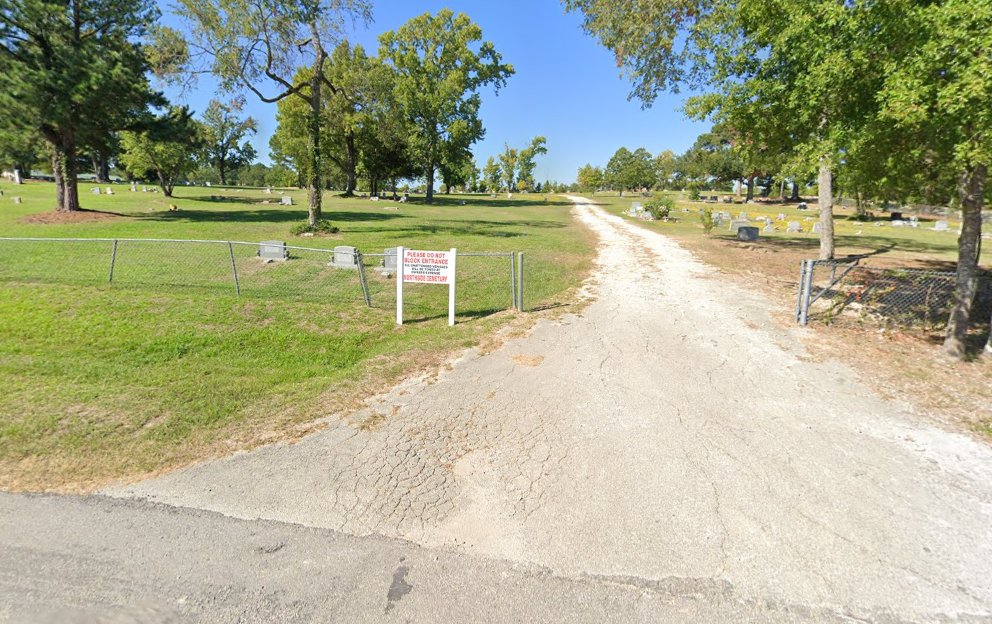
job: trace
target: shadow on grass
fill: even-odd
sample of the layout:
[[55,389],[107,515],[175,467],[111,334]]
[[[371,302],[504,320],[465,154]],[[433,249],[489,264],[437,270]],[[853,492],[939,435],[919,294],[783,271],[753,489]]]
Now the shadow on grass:
[[[284,208],[249,210],[181,210],[129,215],[142,220],[165,222],[185,222],[190,223],[203,222],[262,223],[301,223],[307,220],[307,211],[304,206],[302,209],[288,210]],[[392,220],[407,217],[403,214],[372,212],[367,213],[355,212],[324,212],[324,218],[332,223],[353,222],[371,222]]]
[[[460,196],[456,197],[435,196],[433,204],[427,204],[423,198],[411,198],[408,205],[428,207],[437,207],[470,208],[474,207],[507,208],[520,208],[542,206],[573,206],[572,202],[565,200],[553,199],[543,200],[543,195],[534,197],[528,196],[521,197],[519,200]],[[464,201],[464,206],[460,203]]]
[[[871,255],[896,251],[930,254],[953,252],[957,247],[952,244],[933,243],[918,240],[867,235],[863,236],[841,235],[836,237],[835,242],[838,248],[850,247],[872,249]],[[803,252],[815,255],[819,248],[819,239],[815,237],[804,238],[771,236],[762,238],[752,244],[757,245],[774,251],[797,252]],[[712,237],[728,244],[739,242],[734,235],[721,233]]]

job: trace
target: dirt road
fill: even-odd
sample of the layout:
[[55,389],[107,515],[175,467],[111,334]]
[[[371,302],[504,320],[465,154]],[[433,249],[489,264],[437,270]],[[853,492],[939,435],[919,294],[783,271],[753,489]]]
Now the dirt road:
[[364,413],[292,445],[275,445],[112,490],[106,494],[218,512],[237,519],[282,521],[348,533],[407,539],[426,548],[542,566],[558,577],[647,588],[674,585],[703,604],[727,600],[795,614],[826,613],[876,620],[992,616],[992,451],[966,437],[936,429],[907,406],[880,399],[843,365],[810,361],[793,332],[770,321],[771,304],[747,287],[715,274],[672,241],[577,200],[576,215],[600,236],[598,269],[587,290],[594,300],[581,314],[539,324],[532,333],[487,356],[468,354],[435,380],[411,382],[380,398]]

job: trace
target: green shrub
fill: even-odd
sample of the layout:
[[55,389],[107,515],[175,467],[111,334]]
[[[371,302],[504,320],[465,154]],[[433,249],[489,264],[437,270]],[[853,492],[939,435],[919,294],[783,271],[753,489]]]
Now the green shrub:
[[699,219],[706,234],[709,234],[713,229],[715,225],[712,210],[708,208],[705,208],[699,212]]
[[339,228],[332,225],[330,221],[324,220],[319,220],[315,225],[311,225],[307,222],[294,225],[291,229],[291,234],[298,236],[307,233],[311,233],[316,235],[323,234],[335,234],[339,232]]
[[701,195],[699,190],[695,188],[691,188],[689,192],[688,196],[691,201],[696,201],[700,200]]
[[671,212],[675,208],[675,203],[672,198],[665,196],[654,198],[647,202],[643,208],[656,219],[664,219],[669,217]]

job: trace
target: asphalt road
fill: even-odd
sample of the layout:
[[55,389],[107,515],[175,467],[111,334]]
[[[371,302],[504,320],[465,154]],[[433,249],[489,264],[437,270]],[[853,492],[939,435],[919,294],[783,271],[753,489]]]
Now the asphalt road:
[[467,354],[435,380],[412,380],[346,418],[329,417],[327,429],[295,444],[277,444],[134,484],[122,484],[93,499],[0,497],[0,597],[14,606],[0,613],[15,621],[39,604],[147,608],[202,621],[287,619],[349,621],[401,619],[412,621],[992,621],[992,450],[966,437],[939,429],[910,406],[881,399],[843,365],[811,360],[801,346],[805,330],[785,330],[771,320],[773,305],[752,291],[706,268],[671,240],[580,203],[575,213],[600,236],[598,269],[587,290],[593,301],[581,314],[546,323],[490,355]]

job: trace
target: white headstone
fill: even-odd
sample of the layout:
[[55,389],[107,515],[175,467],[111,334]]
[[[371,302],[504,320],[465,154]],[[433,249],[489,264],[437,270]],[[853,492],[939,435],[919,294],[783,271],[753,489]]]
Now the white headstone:
[[933,230],[941,232],[945,232],[949,231],[949,222],[946,220],[938,220],[935,224]]
[[98,195],[102,194],[99,187],[95,187],[91,189],[91,194]]
[[133,192],[137,192],[136,183],[132,181],[130,185],[130,191]]
[[21,204],[22,202],[21,197],[16,197],[16,195],[13,199],[14,204]]
[[792,233],[799,233],[802,231],[800,222],[790,221],[787,226],[787,232]]
[[281,197],[280,205],[293,205],[293,201],[291,196],[285,195]]
[[388,248],[384,250],[384,269],[388,271],[397,271],[397,248]]
[[770,223],[766,223],[766,224],[763,229],[763,232],[767,233],[774,232],[774,226]]
[[739,232],[740,228],[749,226],[750,222],[745,219],[733,219],[730,224],[729,231],[735,234]]
[[815,222],[811,228],[811,232],[815,234],[821,232],[822,230],[822,224],[819,222]]
[[336,268],[357,268],[356,248],[349,246],[335,246],[334,251],[332,266]]
[[18,185],[22,184],[21,174],[19,169],[15,167],[13,173],[13,184]]
[[777,220],[779,221],[783,221],[786,219],[786,215],[783,213],[779,213],[777,216]]
[[261,241],[259,244],[258,255],[261,259],[266,260],[284,261],[288,259],[288,250],[285,242],[272,240],[273,241]]
[[113,192],[112,188],[108,187],[106,187],[105,194],[109,195],[113,195]]
[[267,188],[263,191],[267,194],[271,194],[272,193],[272,189],[269,187],[265,187]]

